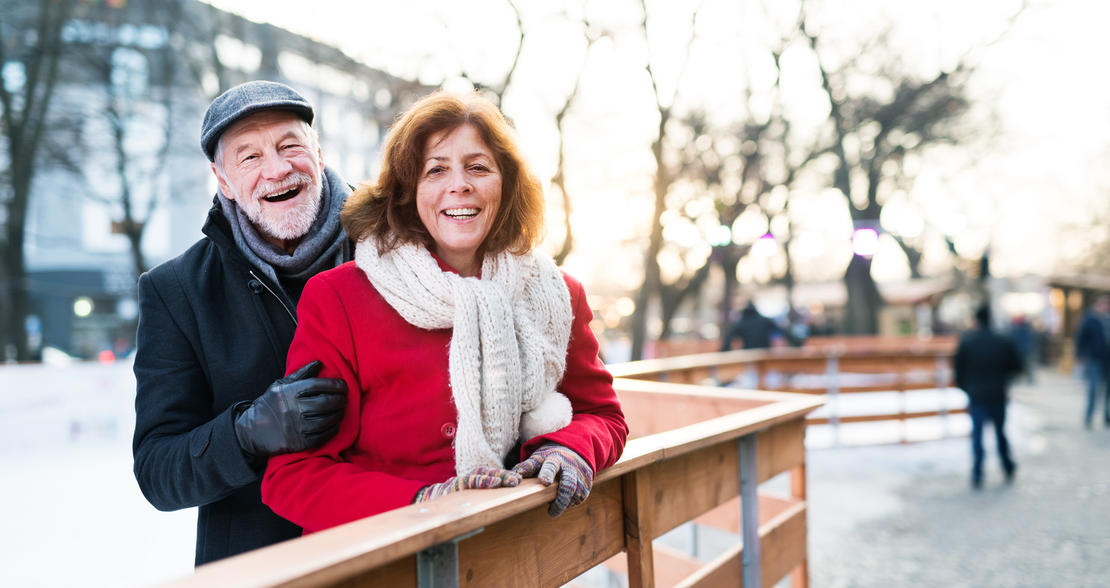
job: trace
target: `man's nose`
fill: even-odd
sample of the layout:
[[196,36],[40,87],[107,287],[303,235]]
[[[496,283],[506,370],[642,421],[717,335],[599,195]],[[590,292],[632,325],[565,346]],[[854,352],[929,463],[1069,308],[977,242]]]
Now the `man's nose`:
[[288,159],[275,154],[265,156],[261,170],[264,178],[274,180],[284,178],[292,170],[292,166]]

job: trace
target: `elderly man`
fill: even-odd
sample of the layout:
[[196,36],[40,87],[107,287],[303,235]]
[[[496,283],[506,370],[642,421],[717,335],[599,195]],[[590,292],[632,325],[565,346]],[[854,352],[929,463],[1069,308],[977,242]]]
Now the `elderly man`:
[[138,279],[140,313],[134,369],[137,381],[134,473],[145,496],[160,511],[199,506],[196,565],[299,536],[302,530],[273,514],[260,500],[260,477],[269,455],[314,448],[335,434],[345,406],[346,388],[342,381],[314,377],[321,367],[316,361],[284,378],[286,354],[297,323],[296,304],[308,278],[350,259],[351,245],[340,225],[339,212],[351,188],[329,168],[324,168],[313,121],[313,107],[290,86],[257,80],[232,88],[213,101],[202,122],[201,144],[220,186],[203,228],[204,237],[179,256],[156,267]]

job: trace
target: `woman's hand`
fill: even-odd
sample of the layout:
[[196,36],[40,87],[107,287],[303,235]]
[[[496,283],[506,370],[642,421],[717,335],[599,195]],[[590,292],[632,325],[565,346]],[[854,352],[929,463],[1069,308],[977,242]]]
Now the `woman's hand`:
[[586,461],[574,451],[562,445],[554,443],[548,443],[541,446],[526,460],[513,467],[512,471],[525,478],[536,477],[545,486],[551,485],[558,473],[560,479],[556,498],[549,507],[548,512],[551,517],[558,517],[568,508],[581,504],[589,495],[595,473]]
[[501,487],[516,487],[522,480],[521,475],[514,471],[497,468],[478,467],[466,475],[453,477],[444,482],[434,484],[420,488],[412,503],[423,502],[460,490],[469,489],[489,489]]

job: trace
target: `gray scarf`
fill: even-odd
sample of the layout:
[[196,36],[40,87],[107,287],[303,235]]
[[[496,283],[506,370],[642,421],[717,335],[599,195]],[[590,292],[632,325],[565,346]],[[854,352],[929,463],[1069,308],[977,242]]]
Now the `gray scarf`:
[[345,201],[351,192],[349,186],[331,168],[325,167],[322,176],[322,188],[321,209],[313,224],[292,255],[265,240],[242,210],[217,190],[217,194],[223,214],[229,221],[236,245],[254,267],[270,278],[273,284],[281,286],[283,280],[296,280],[302,282],[319,272],[337,266],[350,256],[347,237],[340,224],[340,212]]

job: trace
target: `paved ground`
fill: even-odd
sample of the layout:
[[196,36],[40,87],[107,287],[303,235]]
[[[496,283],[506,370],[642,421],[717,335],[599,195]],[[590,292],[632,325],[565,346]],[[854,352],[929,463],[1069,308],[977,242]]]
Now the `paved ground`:
[[1036,384],[1015,386],[1007,428],[1019,469],[1012,487],[1004,483],[993,444],[989,444],[984,489],[975,492],[969,486],[970,448],[966,437],[910,445],[812,450],[808,453],[810,579],[815,588],[851,586],[1105,586],[1110,584],[1110,430],[1098,425],[1090,432],[1082,427],[1083,392],[1080,381],[1055,371],[1038,373]]

